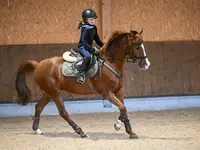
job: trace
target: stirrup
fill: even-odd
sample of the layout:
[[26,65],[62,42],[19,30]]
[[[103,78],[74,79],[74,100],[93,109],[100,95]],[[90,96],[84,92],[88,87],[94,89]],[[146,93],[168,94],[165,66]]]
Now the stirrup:
[[85,73],[84,72],[80,74],[77,78],[77,82],[82,83],[80,84],[85,84]]

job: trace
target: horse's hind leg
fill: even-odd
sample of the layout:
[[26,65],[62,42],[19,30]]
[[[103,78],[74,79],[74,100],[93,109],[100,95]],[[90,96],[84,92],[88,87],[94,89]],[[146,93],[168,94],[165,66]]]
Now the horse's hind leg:
[[65,108],[64,103],[61,97],[60,98],[60,94],[58,97],[57,95],[54,99],[55,102],[59,112],[60,116],[65,119],[68,123],[74,130],[77,134],[78,134],[83,138],[87,137],[89,136],[85,134],[82,130],[70,117],[68,113]]
[[48,95],[44,94],[43,96],[37,104],[36,103],[35,110],[35,116],[33,118],[33,124],[32,129],[38,134],[43,134],[43,133],[39,128],[40,115],[42,112],[44,108],[49,102],[51,99]]

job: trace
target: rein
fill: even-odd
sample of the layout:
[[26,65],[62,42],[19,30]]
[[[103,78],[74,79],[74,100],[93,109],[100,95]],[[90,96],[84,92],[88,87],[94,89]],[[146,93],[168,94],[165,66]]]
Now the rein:
[[[134,63],[134,60],[138,60],[142,61],[142,60],[147,58],[147,56],[141,57],[136,56],[134,52],[134,46],[133,45],[129,46],[127,45],[125,46],[130,48],[131,46],[131,51],[133,55],[132,57],[128,56],[124,59],[118,58],[114,58],[111,56],[105,56],[107,57],[102,56],[100,56],[104,58],[103,59],[108,61],[111,60],[112,62],[119,61],[125,61],[126,59],[126,62],[130,62]],[[130,33],[125,33],[127,34],[123,34],[120,36],[115,38],[111,41],[109,45],[111,45],[112,42],[118,40],[122,39],[123,38],[128,35],[129,37],[130,35]],[[133,61],[128,61],[131,60]]]
[[118,79],[122,79],[122,75],[121,75],[113,68],[107,63],[106,64],[105,60],[101,59],[98,60],[100,61],[102,65],[101,66],[101,70],[102,72],[102,67],[105,66],[112,72],[115,74]]
[[[142,62],[142,60],[146,59],[147,57],[148,56],[140,57],[136,56],[134,52],[135,48],[133,44],[129,45],[126,45],[126,49],[128,46],[129,48],[131,51],[131,52],[133,55],[132,57],[128,56],[124,59],[120,58],[114,58],[111,56],[105,56],[101,54],[99,56],[99,60],[101,63],[101,69],[102,71],[102,67],[105,66],[112,72],[115,74],[118,79],[121,79],[123,75],[121,75],[113,68],[107,63],[105,62],[108,61],[113,61],[111,62],[120,61],[124,61],[129,62],[136,63],[138,64]],[[130,36],[130,33],[127,33],[123,34],[120,36],[113,39],[112,40],[109,44],[107,48],[108,49],[110,45],[111,45],[113,41],[119,40],[125,37],[126,36]],[[104,50],[103,53],[105,52]]]

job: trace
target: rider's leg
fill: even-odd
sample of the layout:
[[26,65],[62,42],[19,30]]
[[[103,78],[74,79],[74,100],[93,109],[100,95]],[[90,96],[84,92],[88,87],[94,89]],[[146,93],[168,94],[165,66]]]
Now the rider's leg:
[[86,50],[85,51],[84,47],[81,47],[80,50],[81,55],[84,57],[83,62],[79,70],[82,72],[86,71],[88,65],[91,59],[91,57],[90,53]]

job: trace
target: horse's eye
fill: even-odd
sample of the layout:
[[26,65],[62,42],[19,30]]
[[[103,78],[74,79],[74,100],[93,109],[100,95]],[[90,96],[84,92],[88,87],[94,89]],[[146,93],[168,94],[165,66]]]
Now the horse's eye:
[[137,51],[140,47],[138,46],[136,46]]

